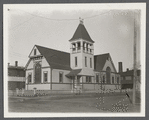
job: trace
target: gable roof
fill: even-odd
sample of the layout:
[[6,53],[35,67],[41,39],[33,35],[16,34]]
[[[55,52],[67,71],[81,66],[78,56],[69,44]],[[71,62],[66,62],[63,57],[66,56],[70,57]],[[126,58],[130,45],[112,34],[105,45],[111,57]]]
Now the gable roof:
[[108,57],[109,57],[109,53],[105,53],[107,54],[95,55],[94,58],[94,69],[97,71],[102,71],[103,68]]
[[70,65],[70,54],[65,52],[60,51],[48,48],[37,45],[35,45],[41,54],[42,55],[43,55],[51,67],[55,69],[56,69],[71,70]]
[[[111,60],[110,54],[108,53],[105,54],[95,55],[94,58],[94,67],[95,71],[102,71],[108,57],[109,59],[109,56]],[[112,61],[111,62],[113,66],[115,71],[116,71],[115,67]]]
[[81,38],[90,42],[94,43],[94,42],[89,35],[84,25],[80,23],[77,28],[73,36],[69,41],[71,41]]

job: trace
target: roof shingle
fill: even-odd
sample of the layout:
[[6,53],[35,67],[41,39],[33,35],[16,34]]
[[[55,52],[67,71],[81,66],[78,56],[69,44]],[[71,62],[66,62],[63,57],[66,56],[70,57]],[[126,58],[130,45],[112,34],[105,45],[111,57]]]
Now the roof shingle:
[[68,53],[52,49],[36,45],[35,45],[39,51],[45,58],[51,67],[56,69],[71,70],[70,65],[70,53]]
[[92,40],[85,27],[83,24],[79,24],[73,36],[69,41],[71,41],[81,38],[90,42],[94,43],[94,41]]

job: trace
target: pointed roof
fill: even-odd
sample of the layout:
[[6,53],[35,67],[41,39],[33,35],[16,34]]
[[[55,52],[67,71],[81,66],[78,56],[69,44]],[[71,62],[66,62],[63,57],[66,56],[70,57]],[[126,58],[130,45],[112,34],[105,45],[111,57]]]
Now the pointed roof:
[[48,48],[37,45],[35,45],[39,51],[45,58],[51,67],[55,69],[56,69],[71,70],[70,65],[70,54],[65,52],[60,51]]
[[71,41],[81,38],[87,41],[94,43],[94,41],[92,40],[85,27],[83,24],[84,23],[80,23],[77,28],[73,36],[69,41]]

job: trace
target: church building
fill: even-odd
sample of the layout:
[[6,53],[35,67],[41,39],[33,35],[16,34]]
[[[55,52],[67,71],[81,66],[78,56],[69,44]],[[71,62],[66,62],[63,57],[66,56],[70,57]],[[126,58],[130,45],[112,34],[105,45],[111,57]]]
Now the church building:
[[80,20],[80,22],[72,38],[69,40],[70,44],[70,53],[60,51],[52,49],[37,45],[34,46],[29,55],[29,59],[27,63],[25,68],[26,70],[26,87],[25,85],[26,90],[32,90],[35,88],[38,90],[66,90],[73,91],[74,89],[78,89],[82,91],[87,91],[94,90],[98,89],[101,84],[108,90],[113,90],[120,89],[120,77],[116,70],[111,57],[109,53],[106,54],[94,55],[94,46],[95,42],[92,40],[85,27],[82,20]]

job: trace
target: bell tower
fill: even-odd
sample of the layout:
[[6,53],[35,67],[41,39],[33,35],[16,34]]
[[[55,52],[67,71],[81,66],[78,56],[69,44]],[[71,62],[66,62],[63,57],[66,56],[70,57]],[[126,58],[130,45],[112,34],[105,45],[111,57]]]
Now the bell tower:
[[70,44],[70,64],[72,65],[70,65],[72,69],[79,69],[90,70],[94,70],[94,42],[89,35],[84,25],[83,19],[80,18],[80,22],[72,38],[69,40]]

